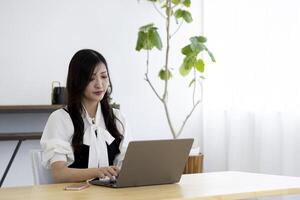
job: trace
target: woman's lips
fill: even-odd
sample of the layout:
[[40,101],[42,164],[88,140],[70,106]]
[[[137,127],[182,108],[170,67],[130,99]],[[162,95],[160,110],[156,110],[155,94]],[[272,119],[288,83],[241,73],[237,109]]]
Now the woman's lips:
[[101,91],[97,91],[99,92],[92,92],[96,95],[99,96],[104,92]]

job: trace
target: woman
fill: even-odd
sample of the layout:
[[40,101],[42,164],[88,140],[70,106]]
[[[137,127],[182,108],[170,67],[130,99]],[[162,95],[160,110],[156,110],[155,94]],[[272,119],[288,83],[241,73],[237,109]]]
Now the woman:
[[55,111],[50,116],[45,127],[41,140],[41,146],[43,150],[42,161],[45,167],[51,168],[54,180],[57,182],[75,182],[82,181],[98,177],[100,178],[109,177],[111,178],[118,175],[119,169],[116,165],[122,159],[125,146],[124,142],[126,129],[124,119],[118,110],[112,109],[109,103],[110,95],[112,91],[112,86],[105,58],[99,53],[93,50],[88,49],[84,49],[77,52],[70,61],[67,81],[68,103],[66,107]]

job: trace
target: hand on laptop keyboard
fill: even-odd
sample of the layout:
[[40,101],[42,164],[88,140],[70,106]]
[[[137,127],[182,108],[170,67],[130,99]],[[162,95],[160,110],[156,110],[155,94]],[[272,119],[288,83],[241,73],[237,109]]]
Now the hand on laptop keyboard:
[[120,171],[118,167],[114,166],[110,166],[106,167],[101,167],[96,170],[98,170],[97,173],[97,177],[99,177],[99,179],[107,177],[112,178],[114,176],[118,176],[119,171]]
[[109,178],[108,176],[103,177],[105,178],[99,178],[99,181],[103,183],[112,183],[116,182],[116,177],[114,176],[111,177],[113,178]]

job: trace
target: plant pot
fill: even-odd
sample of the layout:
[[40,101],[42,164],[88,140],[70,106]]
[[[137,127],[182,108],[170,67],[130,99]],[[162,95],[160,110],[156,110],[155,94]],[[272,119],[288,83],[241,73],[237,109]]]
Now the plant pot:
[[201,173],[202,173],[203,167],[203,161],[204,155],[200,153],[199,155],[193,155],[189,156],[189,157],[185,166],[183,174]]

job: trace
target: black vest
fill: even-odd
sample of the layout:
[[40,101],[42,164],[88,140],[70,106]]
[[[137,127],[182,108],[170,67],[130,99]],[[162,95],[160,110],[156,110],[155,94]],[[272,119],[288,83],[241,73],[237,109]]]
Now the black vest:
[[[74,162],[68,167],[73,168],[88,168],[89,154],[89,148],[90,146],[82,144],[80,146],[78,151],[74,152]],[[117,140],[114,140],[110,145],[106,144],[108,153],[109,165],[113,165],[113,162],[117,154],[118,155],[120,153],[119,146],[120,142],[117,142]]]
[[[74,162],[68,167],[73,168],[88,168],[89,154],[89,150],[90,146],[83,144],[81,146],[80,144],[78,151],[74,152]],[[109,164],[110,166],[113,165],[113,162],[115,158],[120,152],[119,147],[120,143],[120,139],[116,139],[109,145],[106,143],[108,154]],[[68,112],[65,108],[63,109],[67,112]],[[97,133],[95,131],[95,133],[97,137]]]

